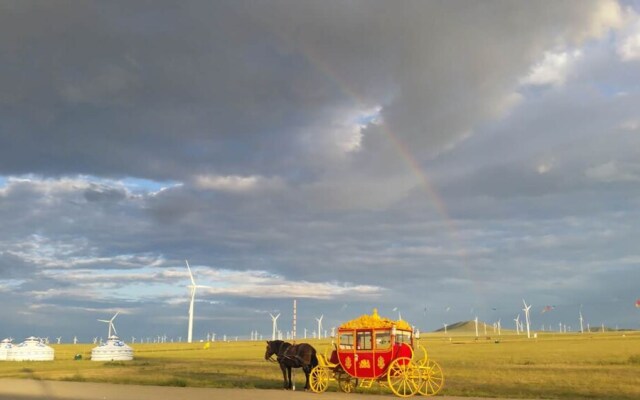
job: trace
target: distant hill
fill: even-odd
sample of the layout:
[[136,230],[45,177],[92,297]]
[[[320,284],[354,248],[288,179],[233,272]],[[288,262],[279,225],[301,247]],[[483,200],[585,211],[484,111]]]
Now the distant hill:
[[[447,333],[475,333],[475,323],[472,319],[471,321],[461,321],[447,325]],[[478,321],[478,330],[480,334],[484,333],[484,321]],[[493,324],[487,323],[487,331],[491,330],[493,333]],[[444,333],[445,329],[443,327],[433,332],[440,332]]]
[[[634,331],[631,329],[618,329],[606,326],[604,326],[604,331],[607,332],[611,332]],[[602,327],[600,326],[598,327],[591,327],[587,330],[586,328],[585,330],[586,332],[590,332],[595,333],[602,332]]]
[[[448,324],[446,330],[448,334],[471,334],[475,335],[475,323],[472,319],[468,321],[461,321],[450,324]],[[620,332],[627,331],[630,329],[617,329],[606,326],[604,328],[604,332]],[[478,333],[482,336],[484,333],[484,321],[478,321]],[[486,323],[487,335],[493,334],[493,323]],[[515,330],[511,328],[506,328],[503,326],[500,331],[505,334],[515,333]],[[589,333],[590,332],[595,333],[602,332],[602,326],[590,327]],[[444,333],[445,329],[443,327],[434,331],[436,333]],[[531,329],[532,331],[544,333],[544,331]],[[548,331],[546,333],[558,333],[553,331]],[[577,333],[575,330],[568,333]],[[585,332],[589,331],[585,327]]]

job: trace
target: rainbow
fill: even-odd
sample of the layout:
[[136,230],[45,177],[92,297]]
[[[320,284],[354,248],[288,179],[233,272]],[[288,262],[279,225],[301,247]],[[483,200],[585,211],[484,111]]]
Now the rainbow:
[[[469,273],[467,252],[462,245],[454,219],[450,215],[447,209],[446,204],[442,197],[435,188],[423,167],[420,164],[407,145],[398,135],[393,132],[384,120],[379,120],[377,125],[390,142],[397,153],[417,179],[421,187],[426,194],[430,202],[446,224],[449,236],[457,249],[457,253],[463,259],[463,267]],[[308,61],[310,65],[314,67],[331,80],[335,82],[343,93],[350,98],[354,99],[358,104],[365,105],[372,104],[361,95],[332,68],[313,52],[310,46],[303,46],[298,48]]]

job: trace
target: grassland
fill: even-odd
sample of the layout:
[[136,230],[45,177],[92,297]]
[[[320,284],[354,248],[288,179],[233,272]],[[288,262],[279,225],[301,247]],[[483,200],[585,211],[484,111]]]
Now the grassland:
[[[441,334],[422,335],[421,342],[429,351],[429,357],[439,362],[444,369],[446,382],[442,395],[560,399],[640,399],[640,332],[617,333],[564,334],[540,334],[537,339],[526,340],[524,336],[509,335],[484,337],[478,340],[470,336],[452,336]],[[56,351],[56,360],[52,362],[0,362],[0,377],[145,384],[153,385],[279,389],[283,383],[278,365],[264,361],[264,342],[214,342],[209,349],[204,349],[202,343],[135,344],[135,360],[127,362],[89,362],[92,345],[52,345]],[[330,347],[330,341],[309,341],[322,353]],[[369,393],[387,393],[385,389],[375,387],[358,390]],[[298,373],[296,377],[298,388],[304,385],[304,374]],[[76,354],[82,354],[83,360],[73,360]],[[337,390],[334,383],[329,390]]]

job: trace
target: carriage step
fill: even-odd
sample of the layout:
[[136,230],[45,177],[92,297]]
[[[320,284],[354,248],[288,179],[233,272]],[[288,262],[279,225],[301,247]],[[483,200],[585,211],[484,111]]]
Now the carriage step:
[[371,388],[373,384],[374,380],[372,379],[361,379],[360,382],[359,387],[364,388]]

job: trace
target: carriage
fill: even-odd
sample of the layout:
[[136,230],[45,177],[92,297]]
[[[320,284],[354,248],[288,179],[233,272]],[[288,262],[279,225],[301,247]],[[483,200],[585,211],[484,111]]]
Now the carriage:
[[[438,394],[444,383],[444,377],[440,365],[428,358],[426,350],[418,344],[412,328],[407,322],[402,320],[394,321],[380,317],[374,308],[373,315],[365,315],[341,325],[338,330],[338,340],[329,356],[318,354],[318,365],[311,370],[309,381],[311,390],[317,393],[326,391],[331,381],[337,381],[339,389],[345,392],[353,392],[356,387],[369,388],[377,381],[379,385],[389,387],[394,394],[400,397],[407,397],[417,394],[428,396]],[[422,352],[422,358],[414,358],[414,351],[416,347]]]

